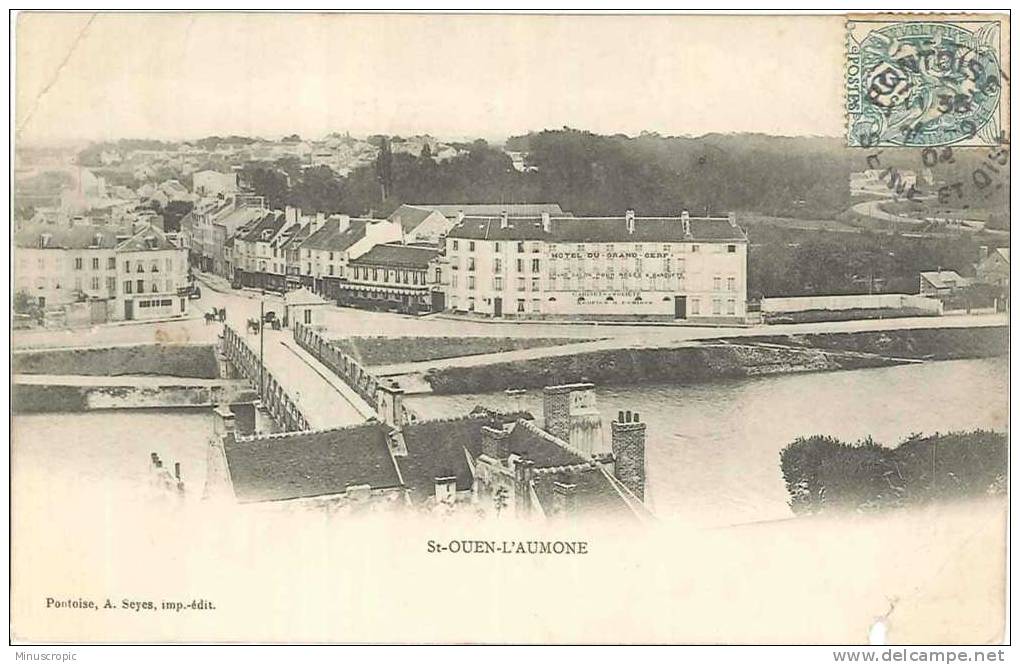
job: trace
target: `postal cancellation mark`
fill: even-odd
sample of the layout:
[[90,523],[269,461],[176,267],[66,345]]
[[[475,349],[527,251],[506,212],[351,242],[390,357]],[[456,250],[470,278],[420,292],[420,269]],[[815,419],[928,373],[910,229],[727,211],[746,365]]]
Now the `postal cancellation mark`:
[[1001,67],[1000,43],[1002,26],[999,20],[974,21],[890,20],[848,20],[845,69],[847,132],[848,145],[852,147],[893,146],[897,147],[966,146],[993,146],[1002,143],[1002,91],[1004,80],[1008,83]]

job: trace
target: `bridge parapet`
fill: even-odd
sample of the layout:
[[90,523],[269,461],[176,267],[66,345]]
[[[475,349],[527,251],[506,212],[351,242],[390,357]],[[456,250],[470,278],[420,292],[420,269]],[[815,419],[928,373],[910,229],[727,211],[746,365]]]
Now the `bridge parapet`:
[[240,374],[251,382],[258,389],[261,384],[260,400],[267,411],[287,431],[310,430],[309,422],[297,403],[286,391],[275,375],[266,367],[260,363],[258,352],[250,346],[245,338],[228,324],[225,324],[221,340],[221,351]]

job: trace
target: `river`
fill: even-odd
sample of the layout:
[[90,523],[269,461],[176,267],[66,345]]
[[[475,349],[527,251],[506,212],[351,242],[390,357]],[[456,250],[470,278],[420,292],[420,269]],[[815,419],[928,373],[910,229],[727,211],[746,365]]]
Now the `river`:
[[[894,445],[911,433],[980,428],[1006,429],[1008,418],[1008,364],[1005,358],[940,362],[842,372],[799,374],[724,381],[695,385],[642,385],[598,388],[597,395],[607,437],[610,419],[621,409],[637,410],[648,424],[647,461],[647,497],[652,508],[662,519],[680,519],[693,525],[713,526],[790,517],[778,463],[780,450],[798,435],[825,434],[851,441],[870,436],[882,444]],[[127,497],[148,484],[149,452],[157,452],[170,468],[179,461],[190,498],[198,499],[205,479],[206,443],[213,425],[209,410],[122,410],[79,414],[17,415],[14,420],[13,459],[16,497],[56,492],[69,499],[91,487]],[[502,394],[412,397],[409,406],[429,418],[461,415],[480,403],[495,408],[525,408],[541,416],[541,392],[534,391],[511,399]]]
[[[1008,422],[1008,362],[1003,358],[951,361],[839,372],[797,374],[733,380],[693,385],[647,384],[596,389],[605,437],[609,436],[609,422],[619,410],[637,410],[647,425],[646,463],[647,473],[646,501],[661,519],[682,519],[692,525],[714,526],[791,517],[779,464],[780,449],[797,437],[823,433],[852,442],[868,436],[891,447],[912,433],[981,428],[1005,430]],[[416,412],[439,418],[464,413],[479,404],[497,408],[523,408],[541,416],[541,392],[531,391],[520,397],[509,398],[502,394],[413,397],[408,403]]]

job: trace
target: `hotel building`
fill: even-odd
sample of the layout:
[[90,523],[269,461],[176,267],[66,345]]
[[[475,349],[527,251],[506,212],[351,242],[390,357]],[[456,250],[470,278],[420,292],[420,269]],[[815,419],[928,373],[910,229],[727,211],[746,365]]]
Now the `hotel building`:
[[675,217],[638,217],[630,210],[620,217],[512,217],[507,215],[465,218],[450,230],[445,241],[446,263],[444,278],[448,310],[509,318],[555,318],[678,320],[709,323],[743,322],[746,315],[747,237],[731,215],[724,217],[692,217],[685,211]]

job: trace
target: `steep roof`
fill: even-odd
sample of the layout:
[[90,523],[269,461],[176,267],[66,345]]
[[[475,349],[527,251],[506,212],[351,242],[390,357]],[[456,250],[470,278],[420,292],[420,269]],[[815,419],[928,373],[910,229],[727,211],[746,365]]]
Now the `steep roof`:
[[313,233],[301,243],[301,248],[336,251],[344,251],[360,240],[365,237],[367,227],[369,222],[373,220],[358,218],[349,220],[349,225],[345,228],[341,228],[341,220],[334,216],[326,220],[321,228]]
[[343,493],[349,486],[368,485],[374,489],[400,487],[400,480],[390,454],[386,439],[389,428],[381,423],[371,422],[366,424],[331,430],[304,432],[282,436],[228,441],[224,448],[235,495],[241,503],[293,499]]
[[213,221],[214,224],[225,227],[228,236],[232,236],[246,225],[265,216],[267,212],[265,209],[245,206],[242,206]]
[[171,249],[177,249],[176,245],[168,239],[164,233],[155,227],[150,226],[140,230],[129,238],[119,243],[116,248],[119,251],[151,251]]
[[262,211],[263,215],[256,223],[248,225],[238,233],[238,237],[242,240],[250,242],[262,241],[263,232],[268,231],[272,232],[270,238],[275,236],[283,226],[286,220],[284,213],[277,211]]
[[[14,240],[15,247],[26,248],[69,249],[94,249],[98,248],[109,249],[116,247],[118,243],[117,237],[131,234],[130,229],[99,225],[85,224],[70,226],[40,223],[28,225],[15,233]],[[43,235],[48,235],[47,243],[43,244]]]
[[455,476],[457,480],[457,489],[463,491],[472,488],[473,477],[467,461],[466,452],[474,458],[481,454],[481,431],[483,426],[500,426],[504,423],[533,417],[527,413],[509,414],[486,412],[455,419],[427,421],[404,425],[401,431],[408,455],[396,458],[403,478],[414,502],[422,501],[434,493],[434,482],[437,477]]
[[381,244],[374,247],[363,255],[350,261],[351,265],[372,265],[404,268],[425,269],[434,258],[439,254],[439,250],[434,248],[396,244]]
[[407,204],[401,204],[388,218],[389,221],[399,223],[405,232],[411,232],[416,228],[430,215],[435,212],[432,208],[423,207]]
[[942,270],[940,271],[926,271],[920,273],[921,278],[928,282],[936,288],[950,288],[962,286],[966,286],[970,281],[962,277],[956,271],[948,270]]
[[544,213],[554,216],[562,216],[566,215],[559,204],[553,203],[484,203],[482,204],[407,204],[414,207],[423,208],[437,211],[448,217],[455,217],[462,212],[466,216],[498,216],[505,212],[510,216],[520,217],[533,216],[540,216]]
[[633,232],[629,231],[626,217],[554,217],[549,220],[549,231],[544,230],[542,217],[508,217],[505,222],[501,217],[472,217],[464,219],[449,232],[448,237],[487,240],[544,240],[548,242],[670,242],[694,241],[703,242],[721,241],[744,242],[748,239],[741,228],[731,223],[728,218],[689,218],[690,237],[685,234],[683,223],[679,217],[635,217]]
[[534,479],[534,487],[540,503],[547,515],[555,512],[555,482],[573,485],[574,506],[569,517],[573,518],[595,517],[599,519],[622,520],[633,520],[639,514],[650,516],[646,508],[634,497],[625,497],[624,493],[600,466],[594,464],[585,468],[556,473],[537,473]]

